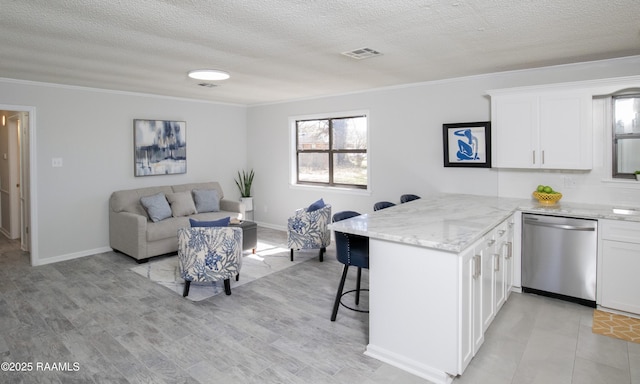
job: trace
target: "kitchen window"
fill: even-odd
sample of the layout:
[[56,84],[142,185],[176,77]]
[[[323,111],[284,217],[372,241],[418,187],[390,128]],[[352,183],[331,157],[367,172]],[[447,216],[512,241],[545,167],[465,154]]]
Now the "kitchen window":
[[309,185],[348,188],[355,189],[366,189],[368,185],[368,123],[366,113],[333,117],[309,118],[293,119],[294,141],[294,167],[295,177],[292,181],[297,185]]
[[612,174],[613,178],[635,178],[634,172],[640,170],[640,89],[635,89],[631,91],[622,91],[612,95],[613,125],[613,129]]

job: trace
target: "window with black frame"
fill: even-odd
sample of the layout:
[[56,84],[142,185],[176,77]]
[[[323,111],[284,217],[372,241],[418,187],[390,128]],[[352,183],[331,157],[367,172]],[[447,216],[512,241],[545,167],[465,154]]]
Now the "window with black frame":
[[612,95],[613,135],[612,168],[612,174],[613,178],[635,178],[635,172],[640,170],[640,89],[629,90]]
[[301,184],[361,189],[366,189],[368,184],[367,151],[367,115],[362,115],[355,116],[299,120],[295,121],[296,155],[296,183]]

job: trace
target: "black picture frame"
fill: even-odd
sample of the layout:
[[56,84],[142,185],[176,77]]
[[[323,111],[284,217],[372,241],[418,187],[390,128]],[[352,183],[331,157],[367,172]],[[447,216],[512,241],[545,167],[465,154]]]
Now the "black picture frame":
[[444,167],[462,167],[491,168],[491,121],[483,122],[453,123],[443,124],[443,137]]
[[186,173],[186,121],[160,120],[134,119],[133,123],[134,133],[134,173],[135,177],[161,175],[182,174]]

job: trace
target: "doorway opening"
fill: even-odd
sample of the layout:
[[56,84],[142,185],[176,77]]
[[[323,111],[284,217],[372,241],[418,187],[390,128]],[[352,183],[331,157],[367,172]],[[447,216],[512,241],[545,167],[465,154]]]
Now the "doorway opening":
[[37,256],[34,252],[33,242],[34,234],[32,223],[34,223],[32,208],[33,195],[31,187],[34,174],[32,170],[33,138],[35,115],[35,108],[31,107],[4,105],[0,105],[0,236],[6,238],[8,244],[19,244],[20,250],[28,253],[31,265],[37,265]]

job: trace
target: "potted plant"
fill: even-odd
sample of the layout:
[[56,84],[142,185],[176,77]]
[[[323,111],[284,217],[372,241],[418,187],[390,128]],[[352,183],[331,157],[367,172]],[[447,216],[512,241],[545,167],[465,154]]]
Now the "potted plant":
[[639,181],[640,181],[640,170],[637,170],[634,172],[636,180]]
[[251,189],[254,176],[254,171],[252,170],[246,173],[243,169],[242,172],[238,171],[238,177],[235,182],[239,189],[241,196],[241,200],[245,205],[245,211],[253,211],[253,203],[251,193]]

